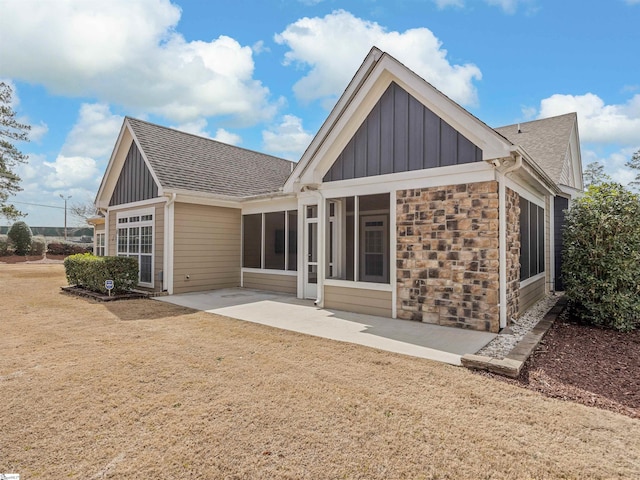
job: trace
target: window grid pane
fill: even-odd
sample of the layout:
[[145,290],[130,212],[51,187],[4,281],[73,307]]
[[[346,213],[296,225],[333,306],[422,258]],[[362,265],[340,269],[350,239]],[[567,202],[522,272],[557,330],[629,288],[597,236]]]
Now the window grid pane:
[[139,244],[140,240],[139,233],[139,227],[133,227],[129,229],[129,253],[139,253]]
[[128,229],[126,228],[119,228],[118,231],[118,239],[117,243],[118,247],[117,249],[117,253],[125,253],[125,255],[128,251]]

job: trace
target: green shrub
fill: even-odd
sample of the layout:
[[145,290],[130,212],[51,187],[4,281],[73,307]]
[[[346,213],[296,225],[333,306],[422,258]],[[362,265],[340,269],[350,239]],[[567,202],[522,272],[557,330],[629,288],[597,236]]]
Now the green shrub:
[[51,242],[47,247],[47,254],[52,255],[73,255],[77,254],[88,253],[92,248],[84,245],[70,242]]
[[95,292],[108,293],[105,287],[105,280],[114,280],[114,286],[112,293],[125,293],[136,287],[138,282],[138,259],[127,257],[98,257],[89,253],[70,255],[64,261],[64,263],[68,284],[81,286]]
[[19,221],[13,224],[8,233],[8,237],[12,244],[16,255],[24,256],[28,254],[31,246],[32,232],[28,225],[25,222]]
[[630,192],[616,182],[590,186],[583,197],[576,200],[567,214],[564,235],[563,272],[566,294],[573,314],[586,323],[624,331],[631,331],[640,325],[640,197]]
[[39,256],[44,255],[46,248],[46,242],[45,238],[41,236],[37,236],[32,238],[30,249],[30,255]]
[[0,235],[0,256],[7,256],[11,254],[10,243],[9,238],[5,235]]

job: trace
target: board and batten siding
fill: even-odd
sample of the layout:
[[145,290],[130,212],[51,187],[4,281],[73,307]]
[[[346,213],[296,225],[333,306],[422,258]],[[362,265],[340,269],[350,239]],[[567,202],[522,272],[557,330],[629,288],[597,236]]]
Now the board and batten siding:
[[236,287],[240,286],[241,238],[241,211],[236,209],[175,202],[174,207],[174,247],[173,290],[174,294]]
[[109,232],[107,255],[112,256],[117,256],[117,214],[144,209],[154,208],[153,238],[154,246],[154,258],[153,262],[154,266],[154,284],[153,291],[161,291],[165,289],[163,285],[163,266],[164,244],[164,230],[165,226],[164,217],[164,211],[165,201],[154,204],[114,210],[110,209],[108,214]]
[[324,285],[324,308],[384,317],[392,317],[392,292],[365,289],[361,288],[347,288],[336,286]]
[[394,82],[392,82],[353,137],[345,147],[323,179],[326,182],[342,180],[476,162],[482,161],[482,150],[461,134]]
[[287,275],[264,272],[259,273],[253,272],[243,272],[243,287],[253,289],[262,290],[296,295],[297,291],[297,275]]
[[119,205],[146,200],[158,197],[158,187],[153,178],[151,173],[143,159],[142,154],[133,141],[125,160],[109,204],[111,206]]
[[555,269],[554,290],[559,291],[564,291],[564,284],[562,280],[562,261],[563,239],[563,234],[565,223],[565,215],[564,211],[569,209],[569,202],[568,198],[557,196],[554,201],[554,229]]
[[538,301],[544,297],[545,293],[545,276],[535,281],[520,289],[519,300],[519,313],[523,314]]

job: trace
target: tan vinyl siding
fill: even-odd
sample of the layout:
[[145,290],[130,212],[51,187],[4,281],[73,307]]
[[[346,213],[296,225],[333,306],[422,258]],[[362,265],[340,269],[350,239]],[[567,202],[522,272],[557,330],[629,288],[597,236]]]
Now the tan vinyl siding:
[[520,296],[519,313],[522,314],[545,295],[545,277],[543,277],[520,289]]
[[105,231],[105,225],[103,224],[96,224],[98,225],[94,225],[94,233],[104,233]]
[[245,272],[243,275],[243,286],[246,288],[270,291],[295,295],[297,292],[297,275],[287,275],[264,272],[259,273],[249,272]]
[[[163,291],[163,272],[164,238],[164,211],[165,201],[157,203],[127,208],[110,209],[108,213],[108,229],[109,235],[107,249],[107,256],[113,256],[117,255],[116,251],[117,241],[117,214],[132,211],[154,208],[153,231],[154,252],[153,279],[154,284],[153,291]],[[145,287],[139,287],[146,289]]]
[[325,308],[385,317],[392,317],[392,292],[355,288],[347,288],[335,286],[324,286],[324,306]]
[[241,233],[241,211],[236,209],[191,204],[176,202],[174,208],[174,279],[173,292],[177,294],[182,293],[236,287],[240,285]]

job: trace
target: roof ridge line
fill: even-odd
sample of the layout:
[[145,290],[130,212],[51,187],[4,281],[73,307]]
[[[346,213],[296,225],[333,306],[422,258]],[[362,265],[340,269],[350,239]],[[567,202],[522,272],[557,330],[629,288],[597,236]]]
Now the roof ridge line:
[[151,126],[175,132],[181,134],[190,136],[199,139],[216,143],[224,146],[257,154],[273,158],[274,159],[281,160],[290,163],[296,164],[297,162],[280,157],[244,147],[233,145],[217,140],[188,132],[183,131],[176,128],[164,126],[162,125],[132,117],[127,115],[124,120],[132,120],[135,122],[140,122]]

